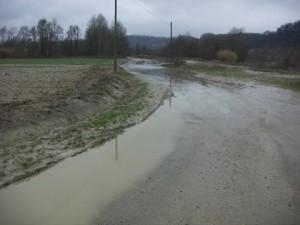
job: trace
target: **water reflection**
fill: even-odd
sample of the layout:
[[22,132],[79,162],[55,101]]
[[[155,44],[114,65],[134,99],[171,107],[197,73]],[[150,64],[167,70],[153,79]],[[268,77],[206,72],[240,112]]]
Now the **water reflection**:
[[175,84],[175,77],[171,74],[167,75],[169,76],[169,93],[170,91],[169,96],[169,100],[168,98],[169,102],[169,108],[172,108],[172,102],[173,104],[172,99],[174,96],[173,87]]
[[119,157],[118,146],[118,136],[116,136],[115,141],[115,159],[117,162]]
[[169,100],[169,108],[172,108],[172,95],[170,93]]

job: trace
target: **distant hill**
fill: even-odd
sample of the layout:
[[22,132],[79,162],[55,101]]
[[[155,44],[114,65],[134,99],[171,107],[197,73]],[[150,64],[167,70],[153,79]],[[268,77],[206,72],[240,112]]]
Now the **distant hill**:
[[169,38],[163,37],[159,37],[140,35],[129,35],[128,37],[129,45],[131,49],[135,49],[137,47],[145,47],[149,49],[160,49],[164,47],[168,44],[169,40]]

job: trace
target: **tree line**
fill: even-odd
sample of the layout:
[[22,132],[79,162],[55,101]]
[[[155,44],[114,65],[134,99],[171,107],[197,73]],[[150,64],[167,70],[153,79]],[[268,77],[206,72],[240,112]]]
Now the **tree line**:
[[165,47],[158,49],[149,48],[147,45],[134,47],[133,53],[137,55],[152,55],[168,57],[172,52],[174,58],[180,61],[181,58],[200,58],[204,60],[218,60],[230,62],[251,63],[261,66],[268,67],[276,67],[284,69],[292,67],[300,67],[300,21],[289,23],[281,26],[275,31],[267,31],[263,33],[246,33],[243,28],[232,28],[227,34],[218,34],[208,33],[204,34],[199,38],[193,37],[187,33],[174,38],[173,42],[168,44]]
[[[260,64],[260,66],[267,66],[285,68],[300,66],[300,21],[283,25],[275,31],[267,31],[263,33],[247,33],[241,28],[233,28],[226,34],[218,34],[208,33],[204,34],[199,38],[193,37],[187,33],[176,37],[171,44],[167,38],[159,38],[143,36],[127,36],[125,28],[120,21],[117,24],[118,54],[124,56],[131,54],[139,56],[150,55],[168,57],[172,51],[175,59],[186,58],[200,58],[206,60],[213,60],[217,59],[222,61]],[[4,26],[0,28],[0,57],[45,57],[68,56],[113,56],[113,45],[114,25],[109,25],[103,14],[91,17],[84,32],[76,25],[70,25],[65,33],[63,29],[56,20],[48,21],[45,19],[40,19],[36,25],[31,27],[26,26],[22,26],[18,29]]]
[[[46,57],[69,56],[77,56],[81,55],[92,56],[109,56],[113,55],[113,45],[114,25],[109,26],[107,20],[103,15],[100,14],[96,16],[92,16],[88,23],[87,27],[84,33],[81,30],[79,26],[75,24],[69,26],[65,33],[64,30],[55,19],[48,21],[44,18],[39,20],[36,25],[31,27],[27,26],[22,26],[18,29],[12,27],[8,29],[6,25],[0,28],[0,57]],[[117,26],[118,54],[125,55],[129,54],[129,47],[126,29],[119,20]]]

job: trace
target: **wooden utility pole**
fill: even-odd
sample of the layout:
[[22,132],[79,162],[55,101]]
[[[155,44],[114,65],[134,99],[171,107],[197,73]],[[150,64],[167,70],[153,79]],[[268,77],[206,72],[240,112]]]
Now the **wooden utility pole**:
[[117,47],[118,49],[117,44],[117,0],[115,0],[115,14],[114,29],[114,72],[117,72]]
[[171,21],[170,26],[170,63],[173,63],[173,24]]

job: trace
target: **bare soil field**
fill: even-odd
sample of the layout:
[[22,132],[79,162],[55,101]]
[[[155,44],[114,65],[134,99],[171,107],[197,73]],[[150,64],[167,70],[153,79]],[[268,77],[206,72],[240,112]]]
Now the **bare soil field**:
[[[136,77],[125,72],[114,74],[108,67],[92,66],[23,66],[0,66],[0,187],[4,186],[42,170],[67,157],[76,155],[111,138],[118,132],[122,132],[122,128],[132,125],[142,120],[158,107],[165,93],[163,89],[157,90],[151,89],[151,85],[147,85]],[[158,95],[156,99],[152,97]]]
[[0,113],[0,130],[1,134],[0,138],[1,146],[5,146],[45,134],[55,127],[64,126],[76,122],[81,118],[89,115],[95,111],[101,103],[101,109],[103,110],[115,100],[121,97],[125,88],[125,84],[120,78],[110,75],[107,70],[103,69],[99,71],[95,68],[91,68],[87,66],[31,67],[1,67],[0,86],[1,84],[0,101],[1,110]]

